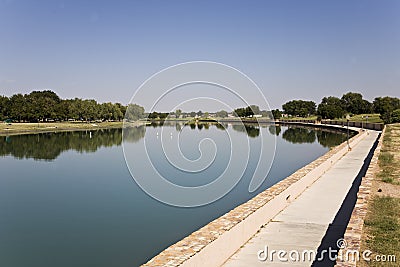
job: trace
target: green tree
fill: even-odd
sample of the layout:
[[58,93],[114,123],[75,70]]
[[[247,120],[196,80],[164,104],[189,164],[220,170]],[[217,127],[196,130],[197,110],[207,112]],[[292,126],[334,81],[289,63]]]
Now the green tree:
[[29,121],[36,121],[49,119],[53,119],[57,117],[57,107],[61,100],[55,92],[48,90],[43,91],[34,91],[29,94],[24,96],[26,101],[26,116]]
[[126,115],[125,116],[127,120],[132,121],[144,118],[144,109],[143,107],[136,104],[129,104],[126,111]]
[[344,109],[348,112],[354,114],[360,114],[371,113],[373,110],[373,105],[369,102],[363,98],[362,94],[359,93],[349,92],[345,94],[344,94],[341,99],[343,104],[342,104]]
[[180,118],[180,117],[182,114],[182,110],[181,109],[177,109],[175,112],[176,118]]
[[168,117],[169,113],[159,113],[159,118],[162,120],[164,120]]
[[120,121],[123,117],[124,114],[122,112],[120,108],[120,105],[114,104],[112,104],[112,108],[113,120],[117,120]]
[[256,114],[260,114],[260,110],[258,106],[255,105],[251,105],[244,108],[238,108],[234,110],[233,114],[238,117],[250,117]]
[[81,104],[82,104],[81,109],[82,107],[82,118],[86,121],[94,120],[98,118],[99,110],[97,102],[94,100],[83,100]]
[[223,118],[229,117],[228,116],[228,112],[224,110],[223,110],[216,112],[216,117]]
[[154,111],[154,112],[148,114],[148,118],[151,119],[155,119],[159,118],[159,113]]
[[253,113],[253,115],[257,115],[261,114],[259,106],[255,105],[251,105],[249,106]]
[[127,106],[125,106],[120,103],[118,103],[114,104],[118,107],[121,113],[119,113],[119,115],[118,120],[120,121],[124,118],[127,108]]
[[400,109],[397,109],[393,111],[391,118],[392,123],[400,123]]
[[394,110],[399,109],[400,109],[400,100],[399,98],[386,96],[387,97],[379,97],[375,98],[373,102],[374,110],[375,112],[380,113],[380,116],[382,120],[386,123],[392,123],[392,114]]
[[330,97],[325,97],[323,98],[321,103],[318,105],[317,114],[321,116],[322,118],[327,119],[331,119],[340,118],[344,116],[345,112],[344,108],[343,108],[341,99],[338,98],[333,96],[328,96]]
[[245,108],[238,108],[233,111],[234,116],[239,117],[246,117],[246,112]]
[[10,101],[10,99],[8,97],[4,96],[0,96],[0,120],[3,120],[9,117]]
[[271,111],[272,115],[274,119],[278,119],[282,117],[282,113],[279,109],[275,109]]
[[61,100],[55,108],[55,112],[56,114],[55,118],[58,120],[62,121],[63,120],[67,120],[71,117],[69,117],[70,113],[70,109],[71,101],[73,100]]
[[10,117],[16,120],[21,121],[25,120],[27,116],[26,115],[26,100],[23,94],[14,94],[10,99],[10,109],[9,111]]
[[83,103],[82,99],[77,98],[69,100],[69,118],[77,120],[82,120],[83,118]]
[[311,101],[297,100],[292,100],[282,105],[282,107],[285,113],[293,116],[297,116],[306,117],[312,115],[316,113],[316,106],[315,102]]
[[261,116],[264,117],[271,119],[273,116],[271,111],[263,110],[261,111],[260,112]]

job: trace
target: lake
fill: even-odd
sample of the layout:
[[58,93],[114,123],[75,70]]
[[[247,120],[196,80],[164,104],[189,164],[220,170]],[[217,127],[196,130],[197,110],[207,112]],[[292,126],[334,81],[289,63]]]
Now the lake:
[[[227,125],[199,124],[185,125],[172,123],[161,125],[156,124],[128,129],[124,134],[124,146],[122,141],[123,131],[119,129],[34,134],[0,137],[0,265],[9,267],[78,266],[86,267],[137,266],[145,262],[167,247],[249,199],[325,153],[332,147],[346,140],[346,134],[304,127]],[[230,192],[213,203],[193,208],[178,207],[165,204],[151,197],[142,190],[132,177],[125,161],[123,150],[131,151],[131,159],[140,166],[145,159],[140,148],[146,142],[150,158],[160,173],[175,183],[184,186],[194,186],[206,184],[223,172],[232,149],[227,136],[239,141],[247,142],[250,148],[257,148],[261,137],[267,143],[276,139],[275,158],[267,178],[255,192],[249,193],[249,184],[257,162],[257,155],[251,151],[248,164],[242,178]],[[218,149],[212,164],[201,173],[192,173],[174,168],[160,149],[162,130],[170,139],[172,145],[177,137],[182,152],[186,158],[194,161],[202,155],[198,145],[203,138],[211,138]],[[146,175],[146,167],[138,172]],[[164,146],[170,146],[165,138]],[[174,158],[175,163],[180,158]],[[235,166],[241,163],[233,162]]]

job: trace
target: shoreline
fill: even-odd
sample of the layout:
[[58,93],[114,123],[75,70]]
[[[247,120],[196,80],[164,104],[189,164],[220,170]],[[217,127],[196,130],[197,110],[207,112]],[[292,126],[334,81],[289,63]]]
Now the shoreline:
[[39,127],[37,123],[13,123],[10,125],[6,124],[0,125],[0,136],[8,136],[30,134],[46,133],[57,132],[83,131],[92,130],[123,128],[123,122],[112,122],[94,123],[78,122],[74,122],[56,123],[52,122],[50,123],[39,123]]
[[[13,123],[9,125],[5,123],[0,124],[0,136],[9,136],[29,134],[49,133],[60,132],[85,131],[89,130],[112,129],[124,128],[124,122],[120,121],[121,122],[103,122],[99,123],[77,122],[54,122],[32,123]],[[262,121],[248,120],[244,121],[236,120],[230,120],[221,120],[221,122],[232,123],[238,122],[252,124],[257,123],[261,125],[291,125],[301,127],[314,127],[326,130],[331,130],[343,132],[348,130],[344,127],[331,127],[334,125],[324,124],[314,124],[306,122],[267,121]],[[153,122],[161,122],[158,120],[151,120],[149,121],[140,121],[132,122],[130,126],[134,127],[149,124]],[[184,120],[166,120],[163,122],[181,122]],[[212,121],[199,120],[198,122],[201,123],[212,122]],[[350,128],[351,133],[353,132]]]
[[[219,262],[212,262],[211,266],[218,266],[222,264],[236,251],[256,233],[261,227],[278,213],[290,202],[300,194],[315,181],[339,159],[348,152],[346,140],[313,161],[304,166],[246,202],[243,203],[180,240],[171,245],[140,266],[163,266],[170,262],[174,262],[170,266],[190,266],[195,265],[200,262],[204,262],[208,259],[213,259]],[[349,129],[358,132],[349,140],[352,147],[367,135],[366,131],[352,127]],[[224,252],[214,258],[207,255],[215,250]],[[341,127],[336,125],[322,125],[335,129],[341,129]],[[303,126],[319,127],[322,124],[310,125],[304,123]],[[237,240],[233,245],[233,240]]]

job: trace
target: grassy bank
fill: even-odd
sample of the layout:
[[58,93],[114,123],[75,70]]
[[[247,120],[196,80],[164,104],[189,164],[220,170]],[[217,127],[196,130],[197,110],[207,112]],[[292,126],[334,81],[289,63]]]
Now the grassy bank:
[[0,136],[9,135],[23,134],[43,132],[68,131],[83,130],[90,130],[110,128],[122,128],[122,122],[105,122],[97,123],[75,122],[56,122],[54,123],[10,123],[12,124],[2,123],[0,125]]
[[[360,114],[358,115],[354,115],[350,117],[350,121],[360,122],[377,123],[383,123],[383,121],[380,117],[380,114]],[[339,119],[337,120],[348,121],[345,119]],[[368,119],[366,119],[366,116],[368,116]]]
[[307,117],[283,117],[280,119],[285,120],[315,120],[313,121],[317,120],[317,116],[311,116]]
[[399,218],[400,212],[400,198],[385,196],[375,196],[369,205],[368,214],[364,224],[366,235],[363,252],[367,249],[373,252],[373,255],[395,255],[396,259],[396,262],[382,262],[375,260],[368,263],[367,262],[363,262],[362,266],[399,266],[400,256],[400,222]]
[[378,175],[379,179],[384,182],[399,185],[400,183],[400,124],[393,124],[391,125],[387,125],[383,142],[383,146],[379,158],[379,165],[381,169]]
[[379,157],[379,165],[380,169],[376,174],[376,179],[372,188],[372,198],[368,205],[368,210],[364,226],[364,230],[362,244],[362,250],[371,250],[374,255],[396,255],[396,262],[380,262],[376,261],[368,262],[361,262],[360,266],[399,266],[400,256],[400,187],[399,185],[400,179],[400,124],[387,125],[380,156]]
[[[358,122],[379,123],[383,123],[383,122],[380,118],[380,114],[361,114],[357,115],[354,115],[350,117],[350,121]],[[308,117],[287,117],[281,119],[285,120],[317,120],[317,116],[312,116]],[[347,119],[345,118],[338,118],[340,119],[335,119],[333,120],[342,121],[347,121]],[[366,116],[368,116],[368,119],[366,119]]]

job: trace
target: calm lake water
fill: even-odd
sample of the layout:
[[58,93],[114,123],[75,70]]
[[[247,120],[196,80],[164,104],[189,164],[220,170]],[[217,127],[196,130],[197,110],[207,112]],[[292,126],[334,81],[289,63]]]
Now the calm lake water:
[[[73,266],[119,267],[139,266],[167,247],[249,199],[325,153],[330,147],[343,142],[346,138],[345,134],[305,128],[264,126],[266,127],[242,127],[229,125],[226,131],[215,125],[193,125],[186,127],[174,124],[161,127],[156,125],[134,128],[125,136],[126,148],[133,150],[146,140],[148,147],[153,153],[152,159],[157,163],[161,172],[178,184],[193,185],[208,183],[213,174],[222,173],[230,148],[223,137],[228,133],[238,139],[249,140],[250,146],[256,146],[259,138],[276,138],[276,151],[275,160],[267,178],[255,193],[248,193],[249,182],[256,165],[254,155],[250,155],[250,161],[242,179],[232,191],[214,203],[196,208],[180,208],[163,204],[144,193],[132,178],[125,162],[122,146],[122,129],[116,129],[80,132],[49,133],[4,137],[0,137],[0,266],[14,267]],[[213,139],[219,148],[212,168],[207,168],[207,175],[199,175],[176,171],[168,165],[158,145],[158,133],[162,130],[170,132],[172,138],[181,131],[181,148],[186,157],[194,160],[199,157],[198,141],[205,137]],[[138,155],[139,162],[144,156]]]

